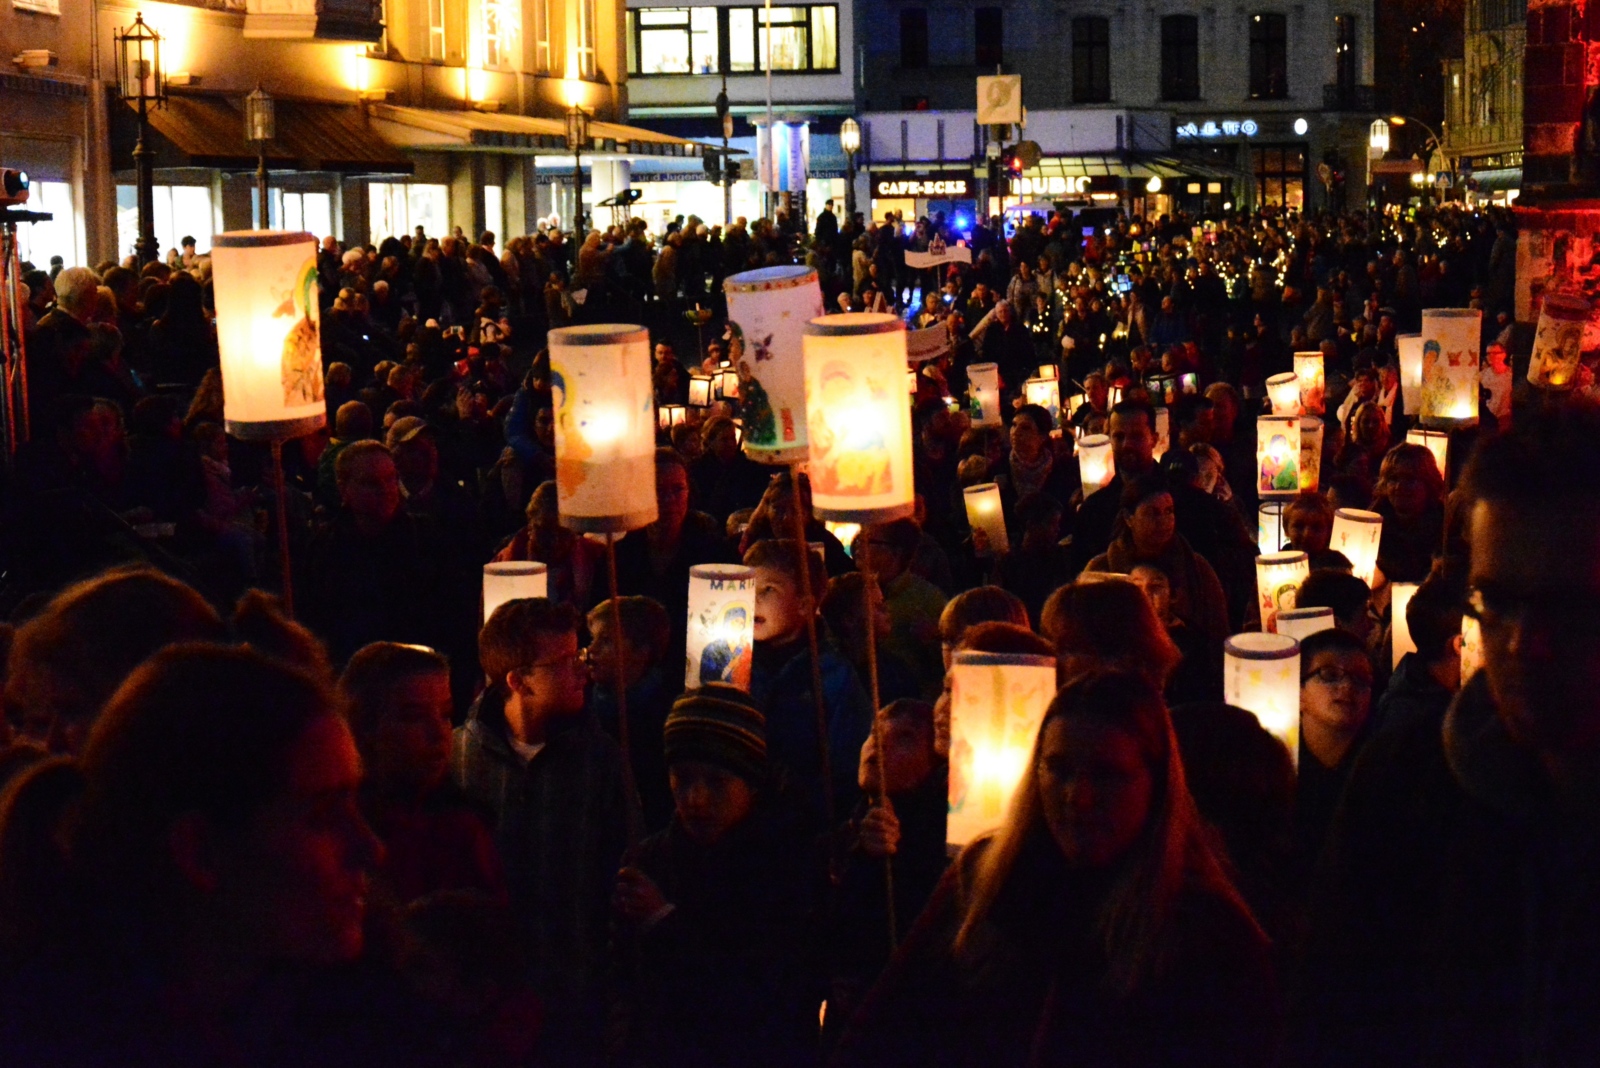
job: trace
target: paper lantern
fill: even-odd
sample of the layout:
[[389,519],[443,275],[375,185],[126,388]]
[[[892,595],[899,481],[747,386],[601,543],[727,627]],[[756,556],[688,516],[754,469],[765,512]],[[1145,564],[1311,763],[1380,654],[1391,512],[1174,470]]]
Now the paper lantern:
[[1300,676],[1300,646],[1296,639],[1283,634],[1243,633],[1227,639],[1224,645],[1224,702],[1254,713],[1263,727],[1287,746],[1292,759],[1298,759]]
[[1319,350],[1294,353],[1294,366],[1299,385],[1299,403],[1302,415],[1322,416],[1325,409],[1325,384],[1323,355]]
[[691,374],[689,382],[688,402],[690,406],[703,408],[709,406],[712,400],[713,377],[705,374]]
[[731,362],[739,380],[731,396],[738,396],[747,427],[742,447],[749,457],[763,463],[784,464],[804,461],[809,453],[806,434],[803,338],[805,324],[823,314],[823,301],[816,270],[802,266],[782,266],[743,272],[728,277],[724,283],[728,309]]
[[311,433],[326,425],[326,413],[319,326],[320,318],[316,239],[306,232],[238,231],[216,235],[211,247],[217,338],[224,395],[224,420],[227,433],[241,440],[286,440]]
[[665,431],[686,422],[686,407],[682,405],[670,404],[659,406],[658,411],[658,428]]
[[1527,376],[1528,383],[1538,388],[1556,391],[1570,390],[1575,385],[1581,355],[1584,330],[1591,316],[1590,302],[1580,297],[1553,293],[1543,299]]
[[1104,433],[1084,436],[1078,443],[1077,450],[1083,494],[1086,498],[1092,493],[1107,486],[1116,475],[1110,437]]
[[1009,551],[1009,541],[1002,508],[999,487],[994,483],[983,483],[967,487],[963,491],[968,522],[974,536],[974,547],[978,556],[985,557],[1004,554]]
[[1311,635],[1324,630],[1334,629],[1336,625],[1332,609],[1328,607],[1309,607],[1282,610],[1278,613],[1276,619],[1276,633],[1291,637],[1302,642]]
[[918,386],[917,373],[915,369],[908,368],[906,372],[906,380],[908,393],[914,395],[917,391]]
[[913,467],[909,402],[903,389],[906,354],[905,324],[896,315],[875,313],[849,313],[815,318],[806,326],[803,344],[813,510],[818,519],[877,524],[912,515],[914,508]]
[[1449,437],[1448,432],[1416,428],[1406,432],[1406,444],[1422,445],[1430,450],[1438,467],[1441,477],[1447,477],[1447,468]]
[[1085,393],[1069,394],[1067,405],[1064,414],[1065,417],[1069,418],[1074,415],[1079,408],[1088,401]]
[[712,682],[730,683],[748,691],[752,656],[755,591],[754,570],[736,565],[700,565],[689,569],[687,622],[685,687],[690,690]]
[[1299,586],[1310,574],[1309,555],[1296,549],[1263,554],[1256,558],[1258,598],[1262,631],[1274,632],[1277,614],[1281,611],[1297,607],[1296,599]]
[[495,562],[484,565],[482,579],[483,620],[487,621],[496,608],[510,600],[548,596],[548,569],[545,563],[526,561],[510,562]]
[[1484,655],[1480,625],[1478,620],[1470,616],[1463,616],[1461,634],[1462,641],[1460,655],[1461,684],[1463,688],[1474,674],[1484,666]]
[[1051,414],[1053,425],[1059,427],[1061,423],[1059,381],[1055,379],[1033,378],[1025,382],[1024,392],[1027,403],[1041,406]]
[[597,324],[551,330],[548,337],[555,422],[557,502],[563,526],[583,532],[619,533],[645,526],[657,519],[655,484],[655,431],[648,331],[633,325]]
[[1301,448],[1299,485],[1302,491],[1315,491],[1319,489],[1320,466],[1322,450],[1323,424],[1321,416],[1306,416],[1300,420]]
[[1399,375],[1403,406],[1406,413],[1414,417],[1419,414],[1422,401],[1422,360],[1423,342],[1421,333],[1397,334],[1396,342],[1399,364]]
[[1476,425],[1478,419],[1481,343],[1481,310],[1452,308],[1448,309],[1424,309],[1422,316],[1422,393],[1419,415],[1424,424],[1451,427]]
[[824,528],[834,535],[849,555],[853,555],[853,543],[863,526],[858,523],[850,523],[829,521],[824,523]]
[[1286,537],[1283,525],[1283,512],[1285,505],[1282,500],[1262,502],[1258,508],[1258,549],[1261,554],[1274,553],[1282,550]]
[[1295,415],[1258,416],[1257,475],[1257,489],[1259,498],[1292,497],[1300,491],[1299,471],[1300,461],[1300,418]]
[[1119,385],[1113,385],[1108,387],[1108,409],[1121,403],[1123,396],[1123,387]]
[[1170,438],[1170,410],[1165,407],[1154,408],[1156,443],[1153,450],[1153,456],[1157,459],[1162,458],[1171,447]]
[[1330,547],[1346,556],[1351,561],[1353,574],[1372,587],[1384,519],[1378,513],[1361,509],[1340,508],[1335,511]]
[[1297,416],[1301,415],[1300,400],[1300,380],[1293,371],[1268,377],[1265,384],[1274,415],[1281,416]]
[[1416,651],[1416,645],[1411,636],[1406,611],[1410,601],[1418,588],[1418,583],[1395,583],[1390,586],[1391,621],[1392,669],[1397,669],[1402,658],[1408,653]]
[[1037,377],[1042,379],[1057,380],[1059,376],[1059,367],[1055,364],[1048,363],[1039,365],[1037,371]]
[[1043,717],[1056,692],[1056,659],[1050,656],[956,651],[951,666],[951,730],[947,843],[960,846],[1001,825],[1018,786],[1032,757]]
[[981,363],[968,366],[968,394],[972,425],[977,428],[1000,427],[1004,425],[1001,403],[998,365],[994,363]]

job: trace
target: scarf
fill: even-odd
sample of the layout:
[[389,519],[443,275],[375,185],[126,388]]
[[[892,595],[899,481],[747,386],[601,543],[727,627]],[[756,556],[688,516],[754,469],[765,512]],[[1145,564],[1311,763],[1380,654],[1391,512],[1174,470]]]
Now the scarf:
[[1048,447],[1040,450],[1039,458],[1031,464],[1025,462],[1015,450],[1011,451],[1009,461],[1011,477],[1017,499],[1043,490],[1053,471],[1053,457]]

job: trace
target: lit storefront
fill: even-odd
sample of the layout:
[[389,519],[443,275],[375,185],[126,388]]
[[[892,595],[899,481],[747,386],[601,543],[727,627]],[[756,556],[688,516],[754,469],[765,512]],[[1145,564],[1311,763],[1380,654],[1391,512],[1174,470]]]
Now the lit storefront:
[[1079,208],[1115,208],[1131,215],[1158,216],[1188,205],[1188,190],[1195,186],[1220,188],[1227,197],[1235,176],[1214,165],[1163,154],[1125,152],[1048,157],[1009,180],[1007,194],[1002,198],[990,198],[991,212],[1014,209],[1023,204],[1045,202]]
[[1226,181],[1219,192],[1209,183],[1184,185],[1180,207],[1214,213],[1231,209],[1303,211],[1323,208],[1343,197],[1343,192],[1319,176],[1362,172],[1365,162],[1366,118],[1345,112],[1276,112],[1190,115],[1174,115],[1172,153],[1186,163],[1201,162],[1237,177],[1230,187]]

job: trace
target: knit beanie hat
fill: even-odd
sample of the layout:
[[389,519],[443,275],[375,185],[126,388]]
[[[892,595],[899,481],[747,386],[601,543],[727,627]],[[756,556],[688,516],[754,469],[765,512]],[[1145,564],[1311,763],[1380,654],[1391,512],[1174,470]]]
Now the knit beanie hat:
[[763,785],[769,773],[764,716],[746,692],[737,687],[723,683],[710,683],[685,692],[674,704],[664,726],[664,750],[668,766],[681,762],[703,762],[725,770],[753,785]]

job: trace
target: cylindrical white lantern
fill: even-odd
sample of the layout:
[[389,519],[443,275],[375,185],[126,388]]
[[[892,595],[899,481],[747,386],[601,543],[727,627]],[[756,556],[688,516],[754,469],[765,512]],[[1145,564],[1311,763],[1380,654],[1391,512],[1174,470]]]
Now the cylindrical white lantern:
[[1002,509],[999,487],[994,483],[983,483],[967,487],[963,491],[968,522],[974,536],[974,548],[978,556],[985,557],[1004,554],[1009,551],[1008,535]]
[[1276,630],[1276,618],[1279,612],[1297,607],[1296,597],[1299,587],[1310,574],[1309,555],[1296,549],[1263,554],[1256,558],[1258,597],[1262,630],[1270,633]]
[[1408,653],[1416,652],[1416,645],[1411,635],[1406,614],[1407,608],[1419,584],[1413,583],[1397,582],[1390,585],[1391,620],[1392,669],[1397,669],[1402,658]]
[[1574,387],[1580,362],[1584,330],[1591,316],[1591,307],[1587,300],[1575,295],[1553,294],[1543,298],[1527,376],[1528,383],[1538,388],[1554,391],[1570,390]]
[[753,569],[738,565],[714,564],[691,567],[689,572],[685,687],[690,690],[712,682],[730,683],[748,691],[753,645],[753,627],[755,586]]
[[1300,675],[1300,649],[1298,640],[1282,634],[1244,633],[1228,638],[1224,646],[1224,701],[1254,713],[1264,728],[1288,747],[1292,759],[1298,759]]
[[688,402],[690,406],[703,408],[710,405],[712,401],[713,385],[713,377],[705,374],[691,374],[689,381]]
[[527,598],[546,597],[548,588],[548,569],[545,563],[531,561],[495,562],[484,565],[482,579],[483,621],[487,621],[496,608],[510,600]]
[[1004,419],[1002,414],[998,365],[993,362],[969,365],[967,372],[969,385],[968,396],[973,428],[999,427],[1004,425]]
[[1424,423],[1446,427],[1475,425],[1478,421],[1481,342],[1481,310],[1450,308],[1446,309],[1425,309],[1422,314],[1422,391],[1420,417]]
[[582,532],[619,533],[643,527],[657,520],[655,481],[655,431],[648,331],[642,327],[613,323],[560,328],[550,331],[548,340],[555,421],[557,502],[563,526]]
[[1265,386],[1273,409],[1273,414],[1279,416],[1297,416],[1301,415],[1300,402],[1300,381],[1297,375],[1291,371],[1266,378]]
[[1383,524],[1382,515],[1372,511],[1350,508],[1339,508],[1335,512],[1330,544],[1330,548],[1340,552],[1351,561],[1353,574],[1371,587],[1374,581],[1377,559]]
[[1281,610],[1276,616],[1276,633],[1291,637],[1302,642],[1313,633],[1335,628],[1336,624],[1332,609],[1328,607],[1310,607]]
[[1307,351],[1294,353],[1294,366],[1299,385],[1299,402],[1302,415],[1319,416],[1324,414],[1325,388],[1324,359],[1321,351]]
[[1300,459],[1300,418],[1295,415],[1258,417],[1257,476],[1258,497],[1292,497],[1300,491],[1299,471]]
[[1170,410],[1165,407],[1154,408],[1156,443],[1153,450],[1153,456],[1159,461],[1171,447],[1170,430]]
[[1396,340],[1402,401],[1406,414],[1414,417],[1419,415],[1422,402],[1422,362],[1423,342],[1421,333],[1397,334]]
[[741,414],[746,422],[742,449],[753,459],[764,463],[785,464],[804,461],[809,454],[806,433],[803,337],[806,322],[823,315],[823,300],[815,269],[802,266],[781,266],[744,272],[728,277],[724,283],[733,338],[730,355],[741,380],[738,384]]
[[815,514],[819,519],[861,523],[882,523],[911,515],[914,510],[912,443],[909,401],[903,388],[906,359],[905,323],[893,314],[849,313],[815,318],[804,328],[804,358],[810,475]]
[[1442,478],[1448,477],[1447,470],[1449,434],[1444,431],[1415,428],[1408,431],[1405,439],[1408,444],[1424,445],[1432,453]]
[[1059,383],[1057,379],[1034,378],[1026,381],[1024,390],[1027,403],[1041,406],[1051,414],[1053,424],[1060,427],[1061,421]]
[[1322,448],[1323,424],[1321,416],[1306,416],[1300,420],[1301,446],[1299,484],[1302,491],[1315,491],[1319,489],[1320,467]]
[[314,432],[327,423],[319,329],[320,317],[316,240],[309,232],[237,231],[215,235],[211,255],[217,338],[224,395],[224,416],[226,433],[242,440],[286,440]]
[[1085,497],[1109,484],[1116,475],[1110,437],[1104,433],[1084,436],[1077,445],[1082,491]]
[[1057,380],[1059,376],[1059,369],[1057,364],[1039,364],[1037,371],[1037,377],[1042,379]]
[[1281,500],[1262,502],[1258,508],[1258,551],[1263,554],[1279,552],[1283,548],[1286,538],[1282,519],[1285,503]]
[[951,670],[951,731],[947,844],[964,845],[983,833],[1000,827],[1012,800],[1033,753],[1042,721],[1056,690],[1056,661],[1054,657],[962,651],[954,654]]
[[1469,615],[1463,615],[1461,632],[1462,642],[1460,656],[1461,685],[1465,685],[1475,673],[1483,667],[1484,657],[1481,628],[1478,620]]

